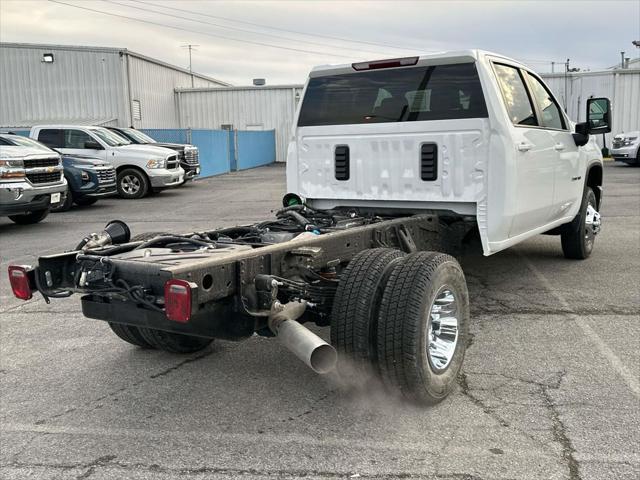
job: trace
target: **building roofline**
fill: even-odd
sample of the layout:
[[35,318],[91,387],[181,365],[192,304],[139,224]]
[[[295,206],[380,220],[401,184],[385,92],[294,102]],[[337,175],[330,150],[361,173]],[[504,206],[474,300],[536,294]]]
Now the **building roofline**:
[[592,75],[600,75],[631,74],[640,74],[640,68],[634,68],[632,69],[617,69],[586,71],[575,72],[571,72],[539,73],[539,75],[545,78],[564,78],[566,74],[566,76],[570,78],[572,77],[576,77]]
[[193,88],[183,87],[175,88],[174,91],[178,93],[198,92],[207,91],[236,91],[259,90],[270,90],[303,88],[305,84],[282,84],[284,85],[245,86],[214,87],[199,87]]
[[[49,44],[22,43],[0,42],[0,47],[17,48],[27,48],[49,50],[83,51],[92,52],[116,53],[123,55],[127,55],[187,74],[192,74],[186,69],[124,48],[71,45]],[[231,84],[206,75],[193,72],[193,76],[205,80],[218,83],[224,86],[231,86]]]

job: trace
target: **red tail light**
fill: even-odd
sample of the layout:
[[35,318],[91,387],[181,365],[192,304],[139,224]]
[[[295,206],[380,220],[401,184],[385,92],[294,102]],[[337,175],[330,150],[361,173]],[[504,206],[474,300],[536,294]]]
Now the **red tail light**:
[[408,57],[374,61],[368,62],[353,63],[352,68],[357,71],[380,69],[414,65],[416,65],[420,57]]
[[14,296],[23,300],[28,300],[32,298],[32,290],[30,285],[28,273],[32,267],[15,265],[8,266],[8,273],[9,279]]
[[165,312],[168,319],[174,321],[184,323],[188,322],[191,316],[192,284],[188,281],[176,279],[171,279],[166,282],[164,287],[165,299]]

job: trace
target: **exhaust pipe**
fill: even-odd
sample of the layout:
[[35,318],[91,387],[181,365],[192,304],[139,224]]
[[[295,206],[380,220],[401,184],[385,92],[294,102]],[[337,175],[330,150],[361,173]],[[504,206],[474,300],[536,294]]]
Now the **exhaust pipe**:
[[270,328],[280,341],[286,347],[308,366],[318,374],[327,374],[335,368],[337,361],[337,353],[335,349],[321,338],[295,320],[304,313],[306,306],[306,301],[290,302],[284,305],[277,301],[273,304],[268,323]]

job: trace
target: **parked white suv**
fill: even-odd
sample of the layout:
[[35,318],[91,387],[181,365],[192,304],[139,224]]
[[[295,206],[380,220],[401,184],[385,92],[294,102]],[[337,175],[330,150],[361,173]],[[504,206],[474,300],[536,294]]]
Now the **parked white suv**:
[[102,127],[67,125],[43,125],[32,127],[29,136],[64,154],[81,154],[107,161],[117,169],[117,187],[119,195],[123,198],[132,199],[142,198],[151,191],[157,192],[165,188],[181,185],[184,178],[184,170],[180,167],[177,152],[167,148],[143,145],[134,145],[128,140]]
[[623,162],[632,165],[640,166],[640,131],[634,131],[630,132],[617,134],[613,139],[612,146],[610,153],[614,160]]
[[586,106],[589,122],[576,125],[569,119],[540,77],[525,65],[500,55],[473,49],[416,57],[317,67],[310,73],[298,111],[287,160],[287,188],[315,208],[353,207],[365,211],[394,214],[425,211],[437,212],[447,225],[461,221],[478,229],[485,255],[490,255],[539,233],[561,234],[564,254],[571,258],[586,258],[591,252],[594,237],[600,227],[599,209],[602,193],[602,154],[591,134],[610,132],[610,108],[608,99],[589,99]]

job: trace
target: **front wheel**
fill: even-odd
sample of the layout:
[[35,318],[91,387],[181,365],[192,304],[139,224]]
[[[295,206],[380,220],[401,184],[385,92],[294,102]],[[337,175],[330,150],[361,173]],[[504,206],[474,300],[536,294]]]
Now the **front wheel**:
[[469,311],[468,292],[463,272],[457,261],[449,255],[433,252],[418,252],[400,259],[392,271],[383,293],[378,318],[377,345],[380,371],[385,384],[394,389],[398,389],[404,397],[419,404],[428,405],[442,401],[450,392],[456,383],[457,375],[462,365],[468,339]]
[[10,215],[9,217],[14,223],[22,225],[33,224],[37,223],[41,221],[46,218],[49,213],[50,209],[43,209],[30,212],[26,214],[16,215]]
[[597,208],[597,202],[595,194],[591,188],[587,187],[585,190],[580,210],[578,214],[571,223],[564,225],[561,234],[561,239],[562,249],[565,257],[571,259],[585,259],[589,257],[593,249],[595,237],[599,231],[601,226],[601,218]]
[[138,199],[146,196],[149,190],[149,181],[146,175],[140,171],[132,168],[128,168],[119,172],[117,176],[117,189],[120,197],[126,199]]

